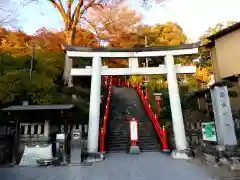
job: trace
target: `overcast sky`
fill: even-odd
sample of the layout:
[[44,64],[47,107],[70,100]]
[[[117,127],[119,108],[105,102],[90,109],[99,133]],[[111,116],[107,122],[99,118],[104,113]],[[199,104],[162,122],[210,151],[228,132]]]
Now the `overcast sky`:
[[[172,21],[178,23],[183,29],[185,33],[189,38],[193,40],[197,40],[209,27],[214,25],[220,22],[224,22],[228,20],[240,21],[240,0],[174,0],[170,0],[165,3],[161,5],[155,5],[148,9],[144,9],[138,6],[137,0],[131,0],[132,7],[138,10],[138,12],[143,14],[143,21],[144,23],[152,25],[156,23],[164,23],[168,21]],[[64,27],[63,26],[60,17],[56,10],[45,0],[41,0],[41,4],[38,5],[34,4],[23,7],[18,6],[19,12],[19,24],[22,29],[26,32],[31,34],[41,27],[46,27],[54,30],[58,30]],[[18,0],[11,0],[16,1]]]

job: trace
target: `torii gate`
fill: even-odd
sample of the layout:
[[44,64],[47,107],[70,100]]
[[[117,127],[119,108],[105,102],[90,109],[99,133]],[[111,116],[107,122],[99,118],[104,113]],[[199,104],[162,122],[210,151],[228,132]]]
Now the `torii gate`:
[[[187,149],[187,143],[180,100],[179,92],[176,73],[181,73],[183,74],[196,72],[196,66],[180,66],[174,64],[174,56],[179,55],[189,55],[198,53],[198,43],[194,44],[188,44],[179,46],[169,47],[145,48],[133,48],[129,49],[123,48],[92,48],[69,46],[63,46],[65,53],[65,62],[64,77],[68,85],[69,86],[73,86],[72,81],[72,76],[91,76],[90,107],[89,111],[88,146],[88,152],[93,153],[98,153],[99,127],[100,107],[101,85],[101,76],[132,75],[144,75],[163,74],[167,74],[168,87],[170,100],[170,104],[173,124],[173,128],[175,136],[176,149],[175,158],[186,158],[186,154],[182,152]],[[165,65],[159,65],[159,67],[149,67],[139,68],[138,61],[138,57],[152,57],[154,56],[164,56]],[[128,58],[129,64],[129,68],[109,68],[105,66],[102,66],[102,59],[107,57],[110,58],[114,57],[119,58]],[[92,66],[84,68],[72,68],[72,57],[92,57]]]

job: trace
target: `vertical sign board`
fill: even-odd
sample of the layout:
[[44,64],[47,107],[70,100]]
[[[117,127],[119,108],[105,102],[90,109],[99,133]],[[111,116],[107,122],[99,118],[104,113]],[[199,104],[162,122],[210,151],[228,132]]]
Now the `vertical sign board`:
[[214,116],[216,127],[217,134],[218,144],[223,146],[228,145],[236,145],[237,143],[234,125],[230,103],[228,94],[228,90],[226,86],[216,86],[211,89],[211,95],[213,108],[214,112]]
[[138,124],[136,120],[131,120],[130,123],[130,135],[131,141],[138,141]]

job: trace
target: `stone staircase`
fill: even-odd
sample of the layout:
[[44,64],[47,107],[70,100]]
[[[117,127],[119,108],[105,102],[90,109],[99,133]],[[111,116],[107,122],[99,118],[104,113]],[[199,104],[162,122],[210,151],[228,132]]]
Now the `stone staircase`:
[[124,96],[124,91],[122,88],[118,88],[114,87],[112,90],[112,94],[110,106],[110,111],[109,118],[107,126],[106,148],[107,153],[108,152],[127,152],[129,148],[129,121],[127,117],[127,113],[126,100]]
[[133,116],[138,120],[139,124],[139,146],[141,151],[160,151],[160,144],[152,125],[152,124],[148,118],[144,108],[137,93],[135,89],[123,88],[117,87],[113,88],[112,98],[110,106],[110,113],[107,130],[106,145],[106,150],[109,152],[128,152],[130,144],[130,134],[129,132],[130,128],[129,121]]

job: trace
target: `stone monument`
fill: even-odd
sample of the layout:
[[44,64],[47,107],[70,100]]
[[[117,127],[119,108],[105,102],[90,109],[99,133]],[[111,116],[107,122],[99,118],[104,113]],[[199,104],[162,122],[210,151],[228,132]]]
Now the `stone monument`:
[[228,94],[228,90],[226,86],[222,85],[216,85],[211,88],[211,95],[213,108],[215,120],[216,129],[217,133],[217,140],[219,145],[224,146],[232,146],[237,145],[237,141],[235,131],[231,108]]

